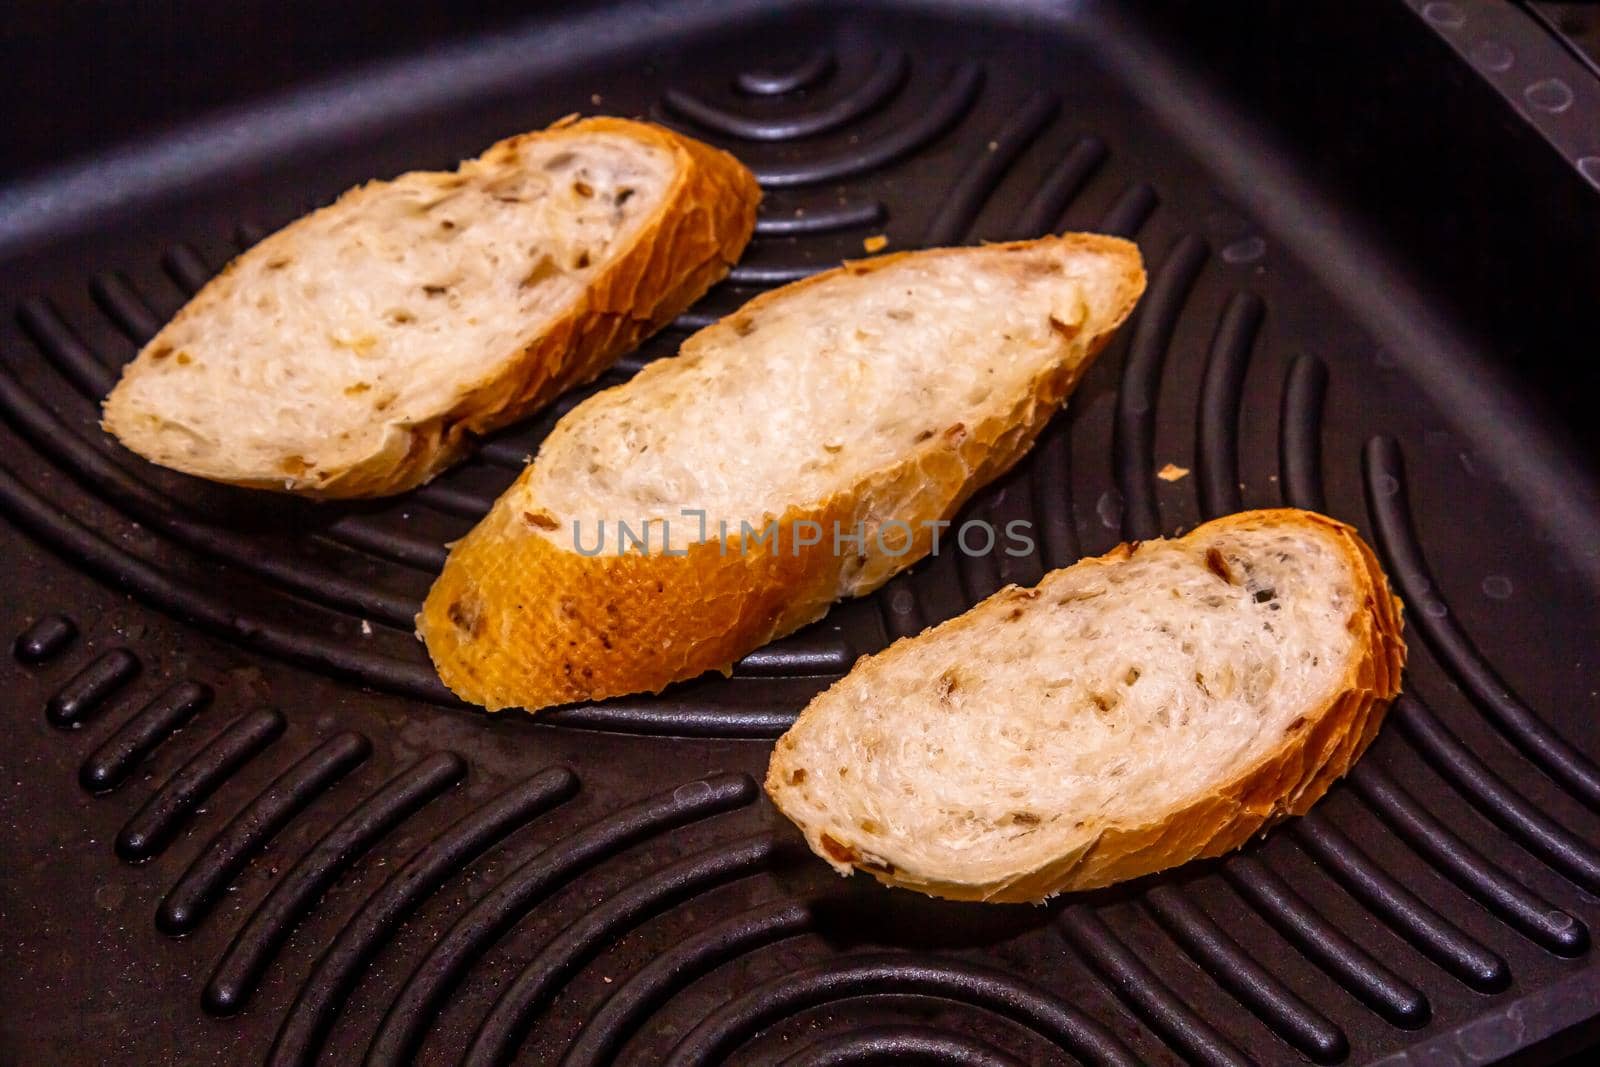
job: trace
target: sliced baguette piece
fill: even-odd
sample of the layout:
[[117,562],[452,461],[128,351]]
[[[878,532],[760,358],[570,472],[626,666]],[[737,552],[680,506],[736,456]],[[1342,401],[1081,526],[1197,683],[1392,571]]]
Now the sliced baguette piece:
[[453,172],[415,172],[363,185],[261,241],[212,280],[142,349],[104,403],[103,426],[127,447],[156,463],[220,482],[327,497],[367,497],[399,492],[421,483],[460,457],[474,438],[526,415],[574,384],[590,380],[692,303],[734,263],[752,234],[759,191],[751,173],[728,154],[651,124],[610,118],[571,120],[502,141]]
[[[678,356],[653,363],[626,385],[598,394],[568,413],[547,439],[534,462],[451,554],[417,621],[443,681],[461,697],[492,709],[542,707],[659,689],[710,670],[728,670],[741,655],[820,617],[836,599],[869,592],[929,552],[935,530],[923,522],[950,518],[973,491],[1014,465],[1143,292],[1144,275],[1136,246],[1117,238],[1072,233],[1033,241],[898,254],[857,262],[768,293],[687,340]],[[649,551],[622,552],[617,520],[653,533]],[[859,523],[865,538],[835,550],[833,530],[850,537]],[[683,509],[705,512],[703,530]]]
[[1370,549],[1349,526],[1313,512],[1283,509],[1240,513],[1210,522],[1176,540],[1135,543],[1051,573],[1034,588],[1007,587],[963,615],[859,661],[847,676],[814,699],[775,747],[765,785],[771,800],[802,830],[811,848],[843,874],[859,868],[887,883],[946,898],[1003,902],[1037,901],[1061,892],[1100,887],[1231,850],[1283,815],[1305,813],[1366,749],[1399,687],[1405,656],[1401,607]]

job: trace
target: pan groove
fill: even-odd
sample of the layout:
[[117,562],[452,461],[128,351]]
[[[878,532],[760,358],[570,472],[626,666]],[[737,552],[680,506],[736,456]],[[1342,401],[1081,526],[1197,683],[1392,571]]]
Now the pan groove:
[[427,756],[398,774],[329,830],[276,884],[235,937],[214,970],[202,993],[202,1006],[212,1015],[230,1015],[244,1008],[262,974],[295,925],[315,907],[320,897],[356,860],[406,819],[462,779],[467,771],[466,762],[456,753],[446,751]]
[[1149,291],[1135,313],[1132,336],[1119,387],[1112,445],[1114,467],[1123,501],[1122,537],[1126,540],[1150,540],[1163,533],[1154,485],[1155,471],[1154,454],[1155,414],[1162,372],[1175,331],[1193,287],[1210,253],[1204,238],[1187,233],[1174,244],[1156,272]]
[[460,818],[403,865],[356,913],[316,964],[281,1025],[267,1060],[268,1067],[313,1064],[324,1036],[360,976],[361,968],[380,951],[396,929],[450,878],[517,829],[570,799],[580,788],[579,778],[566,766],[554,766],[541,771]]
[[1240,856],[1223,866],[1225,877],[1288,941],[1362,1003],[1396,1026],[1412,1029],[1425,1025],[1433,1013],[1427,997],[1324,918],[1283,878],[1252,856]]
[[1179,888],[1160,885],[1146,894],[1145,901],[1162,927],[1217,982],[1272,1029],[1281,1038],[1317,1063],[1337,1063],[1348,1055],[1350,1042],[1342,1030],[1322,1013],[1295,994],[1246,953],[1244,949]]
[[60,655],[77,637],[77,624],[70,618],[57,612],[41,616],[28,626],[13,642],[13,656],[21,662],[30,666],[40,666]]
[[1246,1067],[1252,1062],[1246,1054],[1188,1007],[1166,983],[1147,967],[1088,906],[1070,907],[1064,914],[1060,924],[1069,941],[1089,965],[1133,1012],[1176,1052],[1196,1064]]
[[1028,1027],[1087,1063],[1131,1067],[1138,1062],[1114,1035],[1069,1004],[1010,974],[965,962],[887,953],[847,956],[793,972],[756,987],[717,1010],[686,1035],[665,1062],[664,1067],[692,1067],[720,1060],[764,1027],[797,1011],[854,997],[890,993],[953,1001],[998,1014]]
[[283,715],[274,709],[258,709],[240,715],[167,780],[127,822],[115,840],[115,851],[125,862],[136,863],[147,861],[165,849],[181,824],[191,816],[200,803],[241,767],[278,739],[287,727]]
[[1405,789],[1369,762],[1358,764],[1349,779],[1389,826],[1432,862],[1433,866],[1519,934],[1555,955],[1572,959],[1585,953],[1591,944],[1588,928],[1578,917],[1558,907],[1513,880],[1473,846],[1468,844],[1422,807]]
[[714,104],[686,90],[669,88],[662,99],[666,111],[691,120],[705,129],[730,137],[751,141],[786,141],[821,135],[851,124],[884,106],[907,79],[910,67],[907,55],[900,49],[889,49],[879,54],[870,70],[859,83],[844,90],[835,100],[809,110],[781,116],[756,117]]
[[47,720],[54,726],[64,729],[76,729],[133,679],[143,668],[136,654],[125,648],[118,647],[105,651],[81,669],[46,701],[45,711]]
[[365,1061],[368,1067],[394,1067],[410,1060],[446,995],[474,960],[550,893],[585,870],[620,853],[623,849],[681,826],[750,804],[756,797],[756,785],[747,775],[725,774],[685,784],[620,809],[542,851],[511,872],[458,919],[431,947],[391,1004],[369,1046]]
[[1323,819],[1313,817],[1300,820],[1294,825],[1297,838],[1325,869],[1372,912],[1409,941],[1419,952],[1478,992],[1489,993],[1502,992],[1511,982],[1511,972],[1504,958],[1464,932],[1385,871],[1342,832]]
[[984,80],[982,68],[969,63],[960,66],[952,73],[942,89],[914,116],[894,126],[881,136],[864,140],[854,148],[830,156],[752,167],[758,181],[764,188],[779,188],[817,184],[851,178],[882,168],[907,156],[946,133],[958,123],[976,100]]
[[1243,506],[1239,482],[1238,429],[1244,381],[1265,308],[1260,298],[1246,291],[1232,294],[1217,324],[1205,368],[1198,405],[1196,451],[1197,487],[1202,515],[1208,519],[1239,511]]
[[605,1067],[615,1061],[617,1051],[627,1039],[629,1030],[639,1027],[648,1015],[694,979],[737,957],[813,929],[812,908],[797,900],[758,905],[712,928],[673,945],[631,976],[589,1017],[564,1054],[560,1067]]
[[156,914],[156,927],[169,935],[179,936],[196,930],[229,884],[234,881],[253,855],[326,791],[369,757],[372,745],[363,734],[346,732],[333,736],[286,769],[231,820],[198,855],[161,901]]
[[1473,701],[1534,764],[1592,808],[1600,808],[1600,768],[1551,729],[1513,693],[1451,615],[1427,565],[1413,528],[1404,461],[1399,445],[1393,438],[1380,436],[1370,439],[1362,455],[1367,502],[1377,546],[1403,599],[1412,607],[1407,621],[1421,631],[1430,648]]
[[539,951],[504,990],[477,1031],[462,1060],[462,1067],[500,1067],[511,1060],[538,1007],[602,944],[618,942],[629,928],[681,901],[766,867],[776,851],[771,836],[763,832],[731,843],[717,845],[661,869],[589,911]]
[[93,793],[105,793],[115,789],[125,781],[135,765],[212,702],[214,694],[210,686],[192,681],[183,681],[174,684],[152,699],[99,746],[80,766],[79,781],[83,788]]

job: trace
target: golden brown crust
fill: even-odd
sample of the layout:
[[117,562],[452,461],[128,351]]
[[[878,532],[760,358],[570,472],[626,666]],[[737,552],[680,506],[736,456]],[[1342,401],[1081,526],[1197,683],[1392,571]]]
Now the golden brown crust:
[[[539,534],[509,502],[517,498],[521,480],[503,495],[488,517],[457,544],[416,621],[442,679],[457,695],[493,710],[517,705],[528,710],[637,692],[657,692],[670,683],[729,667],[744,654],[821,617],[840,594],[867,593],[929,552],[932,533],[921,521],[951,517],[974,491],[1011,467],[1026,451],[1142,292],[1144,277],[1136,248],[1123,240],[1088,234],[1069,234],[1055,240],[1116,257],[1122,267],[1121,310],[1081,360],[1042,373],[1011,408],[964,429],[960,439],[936,438],[860,483],[819,502],[797,502],[778,520],[781,531],[807,520],[848,530],[872,513],[902,518],[918,531],[911,550],[896,557],[869,550],[863,563],[833,552],[831,542],[793,556],[786,542],[780,554],[712,540],[691,546],[685,556],[605,554],[588,558]],[[758,297],[738,311],[740,318],[821,279],[822,274]],[[837,270],[869,274],[914,252],[849,263]],[[848,564],[861,568],[842,582]]]
[[[417,486],[456,461],[470,449],[473,439],[524,417],[572,387],[591,380],[688,307],[731,269],[753,232],[760,191],[751,172],[729,154],[654,124],[607,117],[576,120],[569,115],[542,131],[519,134],[489,147],[482,159],[515,153],[527,140],[613,133],[653,144],[673,156],[677,174],[655,215],[646,221],[629,248],[595,278],[581,300],[497,368],[493,376],[466,387],[452,408],[424,421],[392,427],[381,449],[348,467],[312,482],[272,472],[257,477],[179,467],[193,474],[248,487],[292,492],[322,498],[355,498],[388,495]],[[180,318],[220,297],[232,262],[179,312]],[[334,210],[367,187],[358,187],[316,214]],[[276,235],[242,255],[256,255],[275,239]],[[107,429],[116,432],[108,407]],[[144,351],[162,340],[159,334]]]
[[[1037,869],[980,883],[957,883],[920,878],[906,870],[886,871],[863,860],[852,842],[827,839],[821,829],[799,825],[814,850],[836,862],[845,861],[886,883],[949,899],[1030,903],[1063,892],[1093,889],[1166,869],[1193,859],[1225,854],[1286,815],[1302,815],[1351,767],[1374,738],[1390,703],[1399,691],[1406,650],[1402,635],[1402,603],[1393,595],[1373,553],[1352,527],[1320,514],[1296,509],[1267,509],[1223,517],[1192,530],[1188,537],[1220,528],[1309,523],[1331,530],[1344,548],[1357,581],[1356,608],[1349,620],[1356,648],[1340,685],[1323,707],[1306,715],[1306,724],[1274,752],[1208,794],[1167,812],[1156,812],[1139,825],[1107,827],[1089,841]],[[770,761],[765,790],[782,811],[789,782],[782,739]],[[1093,562],[1109,563],[1126,558],[1135,549],[1124,543]],[[894,656],[893,647],[879,656]]]

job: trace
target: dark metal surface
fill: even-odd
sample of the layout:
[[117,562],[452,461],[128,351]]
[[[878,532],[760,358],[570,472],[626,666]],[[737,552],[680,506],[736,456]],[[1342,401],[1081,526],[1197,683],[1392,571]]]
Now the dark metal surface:
[[[698,4],[585,7],[447,42],[177,125],[161,140],[0,188],[0,505],[5,515],[11,735],[0,756],[0,1061],[23,1063],[772,1063],[1463,1063],[1548,1058],[1592,1033],[1600,1008],[1590,929],[1600,920],[1599,524],[1588,388],[1600,243],[1600,197],[1573,138],[1600,127],[1586,82],[1544,119],[1511,92],[1572,73],[1560,42],[1498,5],[1362,2],[1374,35],[1355,50],[1307,43],[1343,32],[1303,5],[899,5],[750,10]],[[1093,227],[1136,238],[1152,275],[1146,300],[1026,462],[970,504],[969,516],[1032,522],[1038,550],[1026,559],[939,557],[742,662],[731,676],[539,717],[487,716],[449,701],[411,633],[410,618],[444,556],[580,394],[498,437],[432,485],[392,501],[329,506],[206,485],[142,464],[98,431],[95,402],[139,344],[232,254],[356,180],[449,162],[574,110],[646,115],[732,148],[767,185],[757,239],[731,279],[592,388],[614,384],[764,288],[826,268],[882,232],[893,250]],[[957,906],[833,877],[755,788],[773,735],[856,658],[1050,568],[1233,509],[1286,503],[1323,508],[1364,530],[1408,603],[1409,691],[1360,767],[1308,816],[1223,859],[1034,909]],[[1515,48],[1513,68],[1474,68],[1474,43],[1486,36]],[[1407,95],[1352,107],[1401,69]]]

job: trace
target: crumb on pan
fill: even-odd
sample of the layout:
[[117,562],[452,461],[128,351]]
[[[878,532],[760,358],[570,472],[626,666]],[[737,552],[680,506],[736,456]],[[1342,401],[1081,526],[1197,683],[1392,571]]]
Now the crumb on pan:
[[1168,462],[1157,473],[1157,477],[1168,482],[1175,482],[1182,479],[1190,474],[1190,469]]

